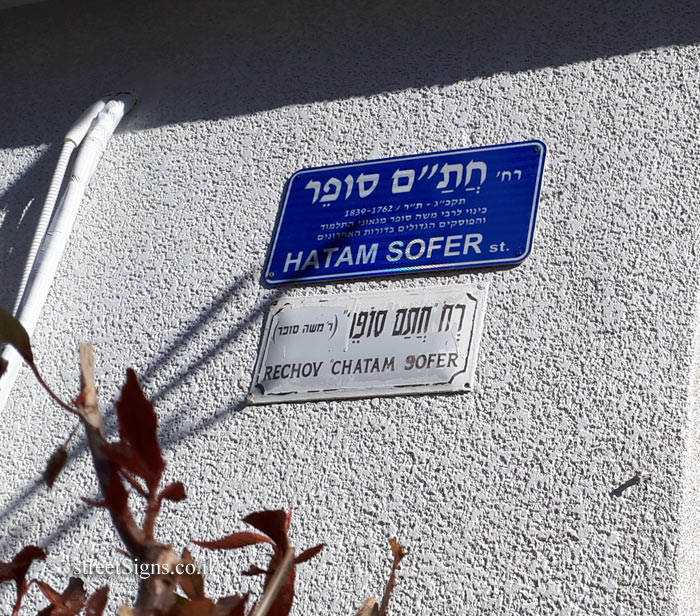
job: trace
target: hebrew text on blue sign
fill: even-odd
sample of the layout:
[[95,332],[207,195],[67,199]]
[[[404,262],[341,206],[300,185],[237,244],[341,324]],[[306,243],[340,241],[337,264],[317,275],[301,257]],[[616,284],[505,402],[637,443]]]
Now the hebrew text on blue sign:
[[531,251],[546,148],[541,141],[525,142],[393,158],[300,170],[291,177],[286,187],[265,273],[265,281],[271,285],[311,282],[437,270],[517,264],[523,261]]

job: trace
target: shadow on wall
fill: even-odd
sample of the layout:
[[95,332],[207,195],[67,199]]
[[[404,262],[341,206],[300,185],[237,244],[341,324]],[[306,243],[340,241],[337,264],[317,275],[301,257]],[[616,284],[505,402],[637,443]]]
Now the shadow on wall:
[[675,4],[672,11],[665,0],[571,2],[567,0],[534,0],[527,2],[503,0],[359,0],[355,2],[295,0],[130,0],[92,4],[88,11],[83,1],[63,0],[9,9],[0,13],[0,76],[4,87],[0,120],[0,148],[54,141],[88,103],[104,93],[134,87],[143,104],[125,126],[132,130],[174,123],[230,117],[293,104],[368,95],[399,89],[448,84],[504,71],[514,72],[622,54],[663,46],[693,43],[700,39],[700,14],[694,1]]
[[[0,106],[0,149],[60,141],[73,120],[92,101],[106,93],[125,88],[137,89],[141,102],[138,111],[124,120],[127,131],[175,123],[224,118],[295,104],[368,95],[399,89],[446,85],[504,71],[516,72],[671,45],[694,43],[700,39],[699,14],[690,0],[671,13],[663,0],[571,2],[567,0],[498,1],[358,0],[353,3],[315,0],[127,0],[90,5],[74,0],[48,2],[0,12],[0,78],[4,86]],[[14,277],[0,284],[0,304],[11,308],[30,239],[10,236],[31,197],[37,200],[25,215],[35,219],[55,162],[56,148],[50,149],[1,197],[10,206],[0,236],[0,249],[8,248],[3,238],[11,238],[16,247],[1,266]],[[237,281],[200,314],[196,322],[144,371],[145,380],[153,379],[222,307],[235,300],[243,286],[254,283],[252,274]],[[273,294],[247,314],[233,331],[152,395],[157,402],[171,395],[190,372],[200,370],[262,315],[274,298]],[[233,401],[186,432],[167,422],[162,426],[166,446],[212,426],[243,408],[242,402]],[[35,496],[38,486],[28,484],[0,515],[0,522]],[[58,528],[49,542],[88,514],[80,511]],[[85,453],[81,444],[72,455]],[[27,228],[36,226],[25,217]]]
[[39,156],[17,181],[5,188],[0,183],[0,209],[3,213],[0,219],[0,307],[11,312],[17,296],[22,275],[31,245],[33,231],[37,225],[52,173],[55,168],[58,148],[51,146],[42,152]]
[[[255,325],[269,309],[271,304],[281,297],[281,291],[275,290],[243,314],[226,335],[175,374],[165,379],[156,379],[161,373],[171,367],[179,351],[190,343],[198,334],[209,326],[218,313],[230,305],[238,305],[245,288],[255,283],[256,275],[252,272],[247,272],[237,277],[228,288],[203,309],[186,329],[151,361],[138,376],[149,398],[157,406],[191,378],[197,378],[215,357],[235,345],[240,336]],[[194,425],[185,429],[178,427],[179,417],[176,413],[160,421],[158,432],[161,446],[166,449],[173,446],[196,433],[203,433],[246,408],[247,404],[245,397],[224,404],[213,413],[205,416]],[[24,485],[0,511],[0,527],[7,525],[9,520],[20,511],[31,505],[46,487],[40,479],[42,468],[36,468],[36,480]],[[42,538],[41,544],[45,549],[62,537],[65,532],[91,515],[92,509],[82,507],[66,520],[59,520],[57,527],[48,537]],[[105,421],[105,429],[108,439],[114,437],[118,428],[114,411],[104,398],[101,403]],[[37,518],[23,528],[22,542],[29,543],[37,541],[36,530]],[[80,433],[70,454],[71,459],[87,454],[87,444]],[[11,554],[18,537],[0,536],[0,554]],[[153,380],[160,380],[161,386],[154,391],[148,384]],[[59,413],[64,412],[52,404],[49,413]],[[116,397],[119,392],[108,392]]]

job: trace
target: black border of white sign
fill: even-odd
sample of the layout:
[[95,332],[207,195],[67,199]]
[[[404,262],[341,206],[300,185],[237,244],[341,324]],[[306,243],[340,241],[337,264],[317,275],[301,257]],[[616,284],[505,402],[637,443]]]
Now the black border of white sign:
[[284,299],[273,303],[267,317],[251,386],[249,401],[255,404],[282,402],[466,391],[472,387],[482,329],[487,293],[487,284],[455,285],[378,292],[343,294]]

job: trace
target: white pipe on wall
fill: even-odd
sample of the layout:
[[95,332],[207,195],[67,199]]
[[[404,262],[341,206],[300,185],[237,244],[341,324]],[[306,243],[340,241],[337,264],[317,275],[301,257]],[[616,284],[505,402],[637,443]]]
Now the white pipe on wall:
[[17,315],[25,288],[33,267],[36,256],[54,211],[55,204],[63,182],[68,163],[73,152],[82,142],[92,122],[109,100],[109,98],[103,98],[91,105],[76,121],[66,134],[60,155],[39,217],[23,274],[19,287],[15,304],[13,310],[13,315]]
[[[16,311],[16,315],[31,337],[35,328],[77,215],[80,203],[87,187],[93,176],[102,153],[109,139],[125,114],[129,112],[136,101],[132,94],[124,93],[116,96],[106,103],[99,101],[82,115],[65,138],[74,144],[82,140],[83,129],[89,124],[89,128],[76,157],[71,176],[48,229],[40,243]],[[0,380],[0,410],[3,409],[20,368],[22,360],[12,347],[6,346],[1,357],[7,361],[7,371]],[[89,112],[101,103],[102,107],[97,116],[90,125]],[[55,189],[53,180],[50,190]]]

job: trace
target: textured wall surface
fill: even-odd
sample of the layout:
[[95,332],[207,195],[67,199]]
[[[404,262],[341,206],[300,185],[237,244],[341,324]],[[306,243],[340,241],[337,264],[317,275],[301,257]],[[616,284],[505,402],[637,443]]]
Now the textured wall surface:
[[[397,535],[411,550],[395,595],[395,614],[697,614],[698,540],[694,475],[699,437],[692,421],[694,336],[696,317],[700,109],[700,18],[695,2],[609,2],[405,2],[199,1],[102,3],[87,11],[72,0],[7,9],[0,15],[0,305],[11,308],[34,226],[64,132],[84,107],[104,93],[135,87],[141,100],[109,145],[85,199],[33,341],[46,378],[67,397],[76,392],[78,341],[96,343],[98,382],[112,432],[112,408],[127,366],[134,366],[157,407],[170,480],[184,480],[189,500],[168,507],[159,528],[177,546],[241,529],[240,517],[259,508],[295,507],[293,538],[301,548],[323,540],[329,548],[299,571],[299,613],[351,614],[368,594],[381,592],[390,562],[386,538]],[[530,139],[542,139],[549,147],[533,254],[517,269],[268,290],[259,281],[284,182],[301,167]],[[243,405],[267,306],[279,297],[368,289],[398,289],[482,280],[491,283],[475,393],[251,407]],[[51,493],[36,480],[50,452],[69,432],[74,421],[55,408],[24,369],[3,412],[0,443],[0,560],[7,560],[25,543],[43,544],[51,556],[42,577],[60,587],[79,563],[113,562],[118,541],[103,513],[77,499],[98,494],[83,441],[74,439],[70,466]],[[194,549],[210,566],[209,589],[220,594],[250,583],[238,574],[258,553],[216,556]],[[123,576],[111,580],[114,610],[135,586]],[[652,479],[610,495],[639,471]],[[2,585],[0,605],[10,602],[10,586]],[[106,580],[85,575],[91,590]]]

